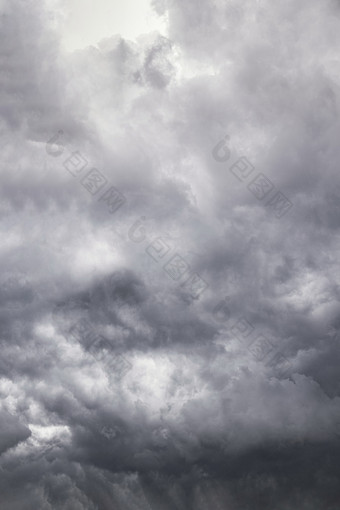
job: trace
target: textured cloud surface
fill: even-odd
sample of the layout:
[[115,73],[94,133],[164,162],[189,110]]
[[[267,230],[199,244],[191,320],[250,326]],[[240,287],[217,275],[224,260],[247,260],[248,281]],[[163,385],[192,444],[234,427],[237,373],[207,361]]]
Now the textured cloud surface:
[[[65,18],[75,31],[75,39],[86,40],[86,26],[76,19],[79,2],[31,0],[4,0],[0,2],[0,173],[1,284],[0,289],[0,508],[6,510],[247,510],[335,510],[339,508],[340,400],[340,293],[338,256],[340,245],[339,117],[340,81],[340,7],[338,1],[304,1],[154,0],[151,7],[163,30],[144,32],[132,41],[116,33],[107,38],[107,25],[98,43],[69,51],[65,42]],[[87,13],[93,2],[85,0]]]

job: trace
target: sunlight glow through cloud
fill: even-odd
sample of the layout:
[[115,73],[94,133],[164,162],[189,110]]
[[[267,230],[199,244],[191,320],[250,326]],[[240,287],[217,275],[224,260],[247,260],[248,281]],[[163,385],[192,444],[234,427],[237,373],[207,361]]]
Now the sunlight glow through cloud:
[[90,45],[96,45],[101,39],[110,37],[114,35],[120,35],[124,38],[131,40],[135,40],[139,35],[153,31],[158,31],[166,36],[166,22],[164,18],[157,15],[151,7],[149,0],[140,0],[136,2],[132,0],[127,0],[123,3],[116,0],[90,0],[86,3],[81,0],[59,0],[59,4],[63,14],[59,24],[62,35],[62,43],[65,50],[70,51],[84,48]]

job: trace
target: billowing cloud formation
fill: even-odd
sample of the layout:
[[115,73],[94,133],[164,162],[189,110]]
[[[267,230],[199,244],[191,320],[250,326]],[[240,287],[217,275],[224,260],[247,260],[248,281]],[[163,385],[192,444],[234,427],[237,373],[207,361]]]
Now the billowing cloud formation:
[[0,416],[1,422],[1,440],[0,445],[1,453],[12,447],[16,445],[21,441],[25,440],[30,436],[30,432],[28,428],[20,424],[17,419],[16,419],[8,413],[2,411]]
[[[340,324],[338,251],[340,218],[339,152],[338,131],[340,13],[338,2],[258,2],[154,0],[153,7],[168,23],[168,37],[155,32],[143,34],[133,42],[116,35],[69,54],[62,49],[60,25],[51,23],[51,14],[43,0],[1,2],[1,185],[0,196],[1,261],[0,312],[1,321],[0,506],[5,510],[186,509],[337,509],[340,500],[338,467],[340,424],[339,328]],[[62,16],[60,4],[55,1],[55,17]]]

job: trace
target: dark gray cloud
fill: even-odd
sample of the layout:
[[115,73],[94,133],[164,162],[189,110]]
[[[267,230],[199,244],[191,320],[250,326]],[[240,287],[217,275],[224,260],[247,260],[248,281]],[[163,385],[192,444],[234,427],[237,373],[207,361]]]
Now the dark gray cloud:
[[303,509],[337,510],[339,503],[340,376],[339,329],[340,324],[338,243],[340,188],[338,175],[339,69],[338,54],[340,14],[337,2],[290,2],[153,1],[154,10],[168,21],[168,37],[156,32],[141,35],[135,42],[114,34],[92,46],[68,53],[63,46],[61,26],[50,20],[62,18],[65,6],[56,0],[51,7],[41,0],[0,2],[1,206],[0,355],[0,509],[120,510]]

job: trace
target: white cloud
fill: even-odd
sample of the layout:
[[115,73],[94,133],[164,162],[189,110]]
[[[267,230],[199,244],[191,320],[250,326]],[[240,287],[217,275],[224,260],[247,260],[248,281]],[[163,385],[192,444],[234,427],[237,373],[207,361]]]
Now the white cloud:
[[101,39],[118,34],[127,39],[133,41],[137,39],[140,35],[155,30],[165,35],[167,26],[164,17],[157,16],[151,6],[149,0],[139,0],[137,3],[132,0],[126,0],[122,3],[117,0],[88,0],[85,2],[81,0],[74,0],[68,1],[62,0],[58,0],[53,10],[55,9],[60,12],[59,27],[62,44],[66,51],[72,51],[90,46],[96,46]]

